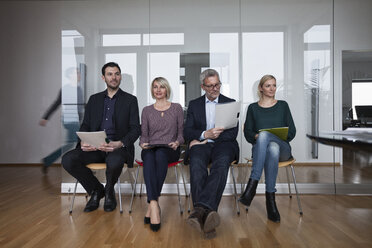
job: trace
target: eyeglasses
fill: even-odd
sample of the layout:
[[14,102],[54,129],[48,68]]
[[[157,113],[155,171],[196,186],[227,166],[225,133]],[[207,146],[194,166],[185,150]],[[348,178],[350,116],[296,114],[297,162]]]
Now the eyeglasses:
[[221,85],[220,81],[219,83],[212,85],[207,85],[203,83],[203,86],[209,90],[214,88],[219,89],[220,89]]

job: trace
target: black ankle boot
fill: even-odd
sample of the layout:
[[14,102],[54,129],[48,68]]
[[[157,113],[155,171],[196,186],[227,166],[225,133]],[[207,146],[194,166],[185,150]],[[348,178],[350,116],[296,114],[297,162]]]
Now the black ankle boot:
[[250,205],[256,193],[257,186],[258,184],[258,180],[255,180],[250,178],[247,185],[245,190],[243,194],[240,196],[239,201],[243,204],[247,206],[251,206]]
[[275,198],[275,192],[269,193],[270,192],[266,192],[266,206],[268,219],[274,222],[280,222],[280,215],[276,205]]

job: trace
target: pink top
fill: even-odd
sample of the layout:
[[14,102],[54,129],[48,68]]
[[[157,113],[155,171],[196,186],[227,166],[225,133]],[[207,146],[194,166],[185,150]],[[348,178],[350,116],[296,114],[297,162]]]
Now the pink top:
[[183,110],[181,105],[177,103],[171,103],[171,106],[167,110],[163,111],[156,110],[153,105],[147,106],[143,109],[141,119],[141,131],[140,144],[146,143],[155,144],[168,144],[172,142],[178,141],[180,145],[184,143],[183,132],[183,125],[184,119],[183,114]]

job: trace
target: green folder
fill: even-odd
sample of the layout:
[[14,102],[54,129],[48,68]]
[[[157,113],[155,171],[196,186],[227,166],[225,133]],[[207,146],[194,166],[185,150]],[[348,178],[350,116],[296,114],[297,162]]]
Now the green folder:
[[290,128],[287,127],[280,127],[276,128],[262,129],[260,129],[259,132],[263,131],[267,131],[275,135],[281,139],[285,141],[287,140],[288,133],[288,129]]

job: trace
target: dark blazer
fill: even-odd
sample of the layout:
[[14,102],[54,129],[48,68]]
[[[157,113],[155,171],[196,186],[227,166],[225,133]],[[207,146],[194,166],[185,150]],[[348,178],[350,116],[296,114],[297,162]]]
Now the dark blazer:
[[[121,141],[125,145],[126,149],[122,149],[129,154],[127,154],[127,160],[128,167],[132,167],[134,159],[134,143],[138,138],[140,134],[139,112],[137,98],[134,96],[123,91],[119,88],[116,94],[115,110],[114,114],[115,132],[115,137],[114,141]],[[96,131],[100,131],[100,129],[103,117],[104,100],[107,90],[93,95],[89,99],[85,109],[84,118],[80,130],[81,131],[91,132]]]
[[[184,126],[184,138],[188,143],[193,140],[199,140],[200,137],[203,131],[206,131],[206,123],[205,100],[205,95],[204,95],[194,100],[190,101],[187,112],[186,122]],[[239,129],[239,124],[234,128],[228,129],[221,133],[218,138],[214,140],[216,144],[223,142],[225,146],[232,146],[234,149],[234,156],[236,161],[240,160],[239,159],[239,148],[238,143],[236,140]],[[233,102],[235,100],[220,94],[218,100],[219,103]],[[188,150],[186,150],[185,157],[185,162],[188,163]]]

